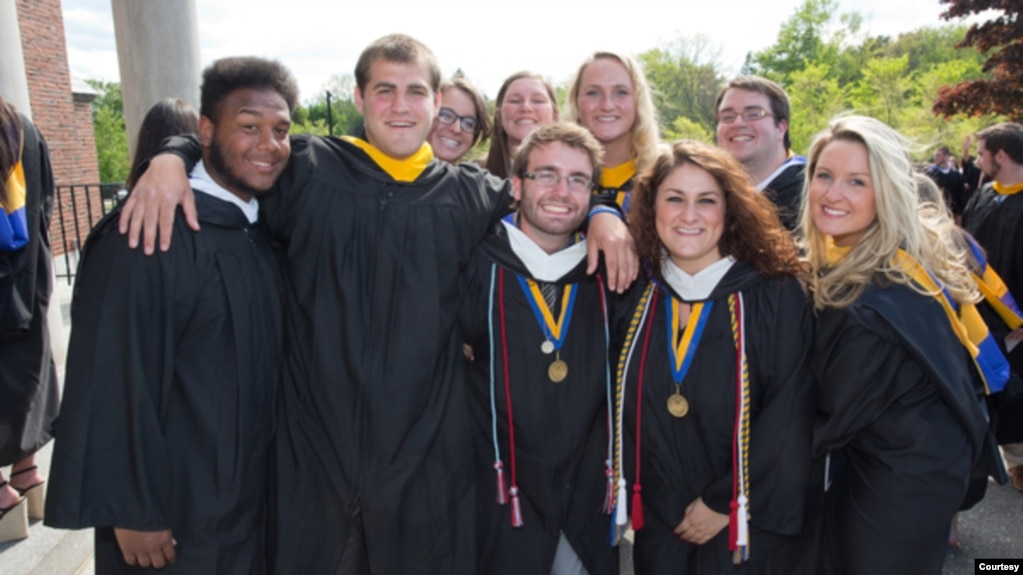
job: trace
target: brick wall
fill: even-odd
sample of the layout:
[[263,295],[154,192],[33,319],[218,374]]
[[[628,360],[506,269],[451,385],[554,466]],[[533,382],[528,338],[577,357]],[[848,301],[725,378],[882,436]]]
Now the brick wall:
[[[87,102],[76,102],[73,98],[60,0],[17,0],[18,16],[34,123],[45,138],[49,147],[55,182],[59,186],[100,183],[91,120],[91,105]],[[62,198],[62,205],[55,208],[51,232],[54,255],[62,254],[65,249],[75,250],[73,242],[63,240],[61,229],[90,228],[92,223],[89,213],[100,213],[100,199],[98,193],[87,197],[83,189],[73,203],[69,197]],[[65,220],[62,228],[57,216],[62,213]]]

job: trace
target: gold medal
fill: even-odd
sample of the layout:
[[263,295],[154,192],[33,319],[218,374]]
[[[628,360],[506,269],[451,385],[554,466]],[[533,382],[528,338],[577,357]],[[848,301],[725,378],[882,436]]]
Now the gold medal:
[[669,413],[676,418],[682,418],[686,416],[689,410],[689,404],[686,398],[677,390],[674,394],[670,395],[667,401],[667,408]]
[[557,383],[561,382],[567,377],[568,369],[567,363],[559,358],[550,364],[548,371],[548,375],[551,381]]
[[541,349],[542,353],[549,355],[555,351],[554,343],[549,340],[545,340],[541,345]]

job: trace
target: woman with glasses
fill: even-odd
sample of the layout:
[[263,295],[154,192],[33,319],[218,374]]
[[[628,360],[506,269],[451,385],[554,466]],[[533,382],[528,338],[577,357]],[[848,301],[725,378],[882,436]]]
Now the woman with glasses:
[[647,266],[648,282],[633,289],[629,303],[616,307],[616,330],[620,335],[616,393],[616,525],[625,527],[628,508],[635,533],[634,558],[636,574],[712,574],[737,572],[791,574],[805,571],[799,563],[807,550],[799,544],[810,473],[810,434],[814,409],[808,355],[812,340],[812,321],[796,246],[779,221],[768,199],[756,192],[742,166],[724,150],[694,141],[679,141],[658,156],[649,172],[639,178],[628,217],[639,254]]
[[872,118],[852,116],[835,119],[811,144],[802,214],[806,256],[811,268],[810,283],[817,319],[811,367],[817,375],[818,414],[813,436],[815,454],[830,459],[822,513],[820,573],[867,574],[941,574],[950,523],[965,495],[971,478],[996,469],[997,452],[990,452],[982,396],[984,385],[996,392],[1007,379],[1009,369],[973,305],[979,298],[976,284],[971,280],[963,249],[955,245],[954,224],[946,211],[919,202],[906,140],[891,128]]
[[443,81],[440,86],[442,100],[441,107],[434,121],[428,140],[437,158],[450,163],[457,163],[475,146],[485,143],[490,137],[491,126],[484,100],[473,86],[463,78],[456,78],[450,81]]
[[613,195],[618,205],[627,211],[635,175],[644,172],[656,159],[658,152],[658,120],[649,85],[641,69],[632,58],[609,52],[596,52],[581,65],[569,90],[567,115],[569,119],[587,128],[603,145],[605,156],[605,165],[598,192]]
[[509,178],[512,174],[512,160],[519,145],[537,127],[555,124],[559,116],[556,94],[550,83],[539,74],[521,70],[505,80],[498,93],[493,124],[493,137],[484,167],[494,175],[503,178]]

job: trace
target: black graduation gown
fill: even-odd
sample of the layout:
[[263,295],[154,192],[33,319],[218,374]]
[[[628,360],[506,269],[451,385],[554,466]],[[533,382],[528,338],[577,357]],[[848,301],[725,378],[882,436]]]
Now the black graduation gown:
[[[962,225],[986,251],[989,265],[998,273],[1017,303],[1023,302],[1023,194],[1004,196],[997,193],[990,183],[972,195],[963,216]],[[1023,399],[1007,388],[1007,393],[991,395],[994,402],[998,404],[997,411],[993,416],[997,438],[1000,443],[1023,442]],[[1023,346],[1018,346],[1006,355],[1014,375],[1023,376]],[[1003,337],[1009,329],[999,317],[986,314],[985,318],[993,333]]]
[[[479,488],[480,572],[489,575],[534,573],[548,575],[562,531],[591,575],[613,575],[619,572],[618,550],[609,543],[610,516],[602,511],[606,494],[605,460],[608,456],[608,345],[601,286],[595,276],[587,276],[585,255],[574,269],[556,283],[561,306],[565,305],[562,288],[569,283],[577,287],[574,310],[560,355],[569,367],[565,381],[553,383],[546,372],[555,355],[545,355],[540,348],[545,338],[518,279],[532,276],[511,248],[504,225],[498,224],[475,254],[465,274],[469,290],[461,318],[466,342],[473,347],[475,360],[469,364],[469,392],[474,422],[473,436],[476,441],[476,474]],[[491,406],[491,372],[495,376],[493,397],[500,451],[506,483],[511,486],[511,457],[502,342],[507,337],[508,367],[515,435],[515,460],[524,525],[512,528],[510,504],[497,505]],[[503,271],[503,282],[494,270],[494,283],[501,282],[502,293],[495,285],[491,299],[491,276],[494,265]],[[503,304],[505,323],[501,324],[500,309]]]
[[0,251],[0,466],[10,465],[34,453],[52,438],[52,422],[57,414],[59,403],[57,376],[52,355],[47,318],[52,288],[52,262],[49,227],[53,207],[54,187],[49,156],[45,142],[32,123],[22,115],[24,142],[22,159],[26,182],[26,221],[29,233],[29,242],[15,252]]
[[292,137],[292,159],[278,183],[278,193],[262,203],[270,228],[284,242],[287,269],[286,358],[278,449],[276,563],[278,573],[460,574],[475,572],[475,479],[461,335],[456,325],[461,297],[458,275],[489,228],[509,208],[510,186],[472,165],[453,166],[434,160],[414,182],[397,182],[354,145],[337,139]]
[[[810,310],[802,284],[792,276],[764,279],[751,266],[736,261],[709,297],[714,303],[692,365],[682,382],[681,393],[689,400],[690,412],[679,420],[668,413],[665,402],[674,391],[667,341],[666,298],[677,297],[669,288],[658,285],[658,299],[644,325],[636,333],[633,357],[627,372],[624,413],[625,462],[630,500],[635,480],[636,400],[643,338],[650,332],[642,391],[641,482],[645,525],[635,533],[634,558],[637,575],[666,574],[770,573],[785,574],[808,572],[801,559],[811,553],[799,541],[810,480],[813,385],[807,357],[813,337]],[[719,513],[729,514],[733,480],[732,451],[736,398],[736,354],[727,297],[740,289],[745,300],[747,349],[751,398],[750,480],[749,484],[750,560],[735,567],[728,544],[728,527],[700,547],[683,541],[673,534],[688,505],[701,496],[708,507]],[[636,307],[634,303],[620,319],[628,322]]]
[[802,196],[806,163],[794,163],[786,168],[774,178],[770,182],[763,191],[776,207],[779,218],[784,226],[790,231],[794,231],[799,227]]
[[939,303],[903,285],[870,286],[852,306],[844,309],[828,309],[819,313],[812,365],[818,379],[818,416],[814,431],[814,450],[819,456],[831,452],[831,485],[824,498],[820,573],[852,574],[940,574],[946,553],[947,535],[951,519],[960,506],[986,438],[986,419],[972,362],[954,334]]
[[250,224],[237,206],[200,192],[195,195],[202,233],[193,233],[179,216],[171,250],[150,256],[129,248],[117,229],[118,209],[103,219],[88,239],[76,282],[64,402],[58,418],[45,523],[56,528],[96,527],[96,574],[142,572],[124,565],[111,526],[152,531],[171,528],[177,543],[177,562],[161,571],[168,574],[260,574],[265,572],[265,526],[268,465],[276,419],[282,348],[282,289],[279,261],[262,226]]

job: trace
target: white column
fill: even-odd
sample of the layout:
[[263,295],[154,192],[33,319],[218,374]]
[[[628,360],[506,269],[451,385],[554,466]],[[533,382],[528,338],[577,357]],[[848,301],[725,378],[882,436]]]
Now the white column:
[[28,117],[32,116],[21,38],[16,0],[0,0],[0,93],[6,101],[12,104],[22,113]]
[[125,120],[129,143],[129,153],[133,154],[138,130],[147,111],[155,103],[165,98],[179,98],[189,102],[198,110],[201,68],[195,0],[111,0],[118,55]]

